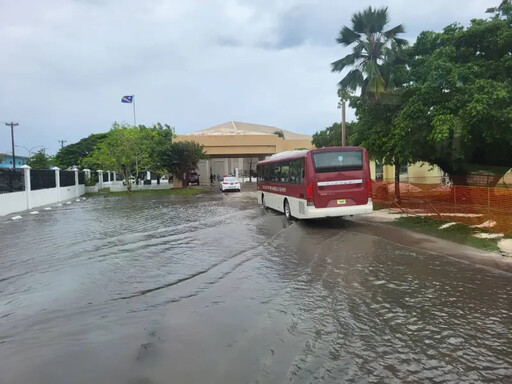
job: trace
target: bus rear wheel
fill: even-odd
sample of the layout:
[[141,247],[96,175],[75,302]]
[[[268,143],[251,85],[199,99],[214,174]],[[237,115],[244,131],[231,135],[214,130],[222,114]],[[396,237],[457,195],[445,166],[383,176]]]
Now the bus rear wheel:
[[289,220],[293,219],[292,218],[291,210],[289,204],[288,200],[285,200],[284,203],[284,211],[285,217]]
[[267,205],[266,202],[265,197],[266,196],[262,195],[262,207],[265,209],[267,209]]

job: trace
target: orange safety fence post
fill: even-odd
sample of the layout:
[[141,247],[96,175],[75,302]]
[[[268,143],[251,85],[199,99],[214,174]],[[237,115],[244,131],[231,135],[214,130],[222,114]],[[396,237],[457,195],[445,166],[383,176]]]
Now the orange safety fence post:
[[487,193],[488,209],[488,213],[490,217],[490,192],[491,188],[488,187],[487,189]]
[[454,197],[454,203],[455,209],[455,213],[457,213],[457,206],[456,191],[456,185],[453,185]]

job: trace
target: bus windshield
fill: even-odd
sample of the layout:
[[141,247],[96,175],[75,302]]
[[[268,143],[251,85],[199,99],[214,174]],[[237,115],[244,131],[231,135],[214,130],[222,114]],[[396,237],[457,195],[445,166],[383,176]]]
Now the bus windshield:
[[315,169],[317,173],[356,170],[363,170],[363,151],[329,151],[327,152],[321,152],[313,154]]

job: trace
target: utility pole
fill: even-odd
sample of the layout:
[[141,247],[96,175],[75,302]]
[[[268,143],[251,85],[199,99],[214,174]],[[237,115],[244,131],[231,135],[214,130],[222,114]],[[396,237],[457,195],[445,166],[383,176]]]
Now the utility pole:
[[342,145],[343,147],[346,146],[346,118],[345,114],[346,108],[346,102],[344,99],[342,102],[342,109],[341,107],[342,115]]
[[15,154],[14,135],[14,127],[20,125],[17,123],[12,122],[8,123],[6,121],[5,125],[11,127],[11,132],[12,150],[12,154],[13,164],[10,182],[11,192],[14,192],[13,183],[13,178],[15,170],[16,165],[15,160]]
[[342,88],[338,89],[338,97],[340,97],[340,100],[338,104],[338,109],[341,109],[342,127],[342,146],[346,146],[346,102],[350,97],[350,93],[345,89],[340,89]]
[[15,154],[14,135],[14,127],[20,125],[17,123],[12,122],[8,123],[6,121],[5,125],[11,127],[11,134],[12,148],[13,166],[13,171],[15,168]]
[[342,141],[341,144],[343,147],[346,146],[346,126],[345,113],[345,109],[346,101],[342,99],[338,104],[338,109],[341,109],[342,126],[341,127],[341,137]]
[[68,142],[65,140],[59,140],[57,141],[61,143],[61,150],[63,148],[64,144],[64,143]]

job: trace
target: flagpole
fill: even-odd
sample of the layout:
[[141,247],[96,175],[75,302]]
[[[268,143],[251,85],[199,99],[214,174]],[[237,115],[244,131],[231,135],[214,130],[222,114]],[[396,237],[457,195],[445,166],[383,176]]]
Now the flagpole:
[[135,105],[135,99],[133,94],[132,97],[133,110],[134,120],[134,128],[136,125],[136,120]]

